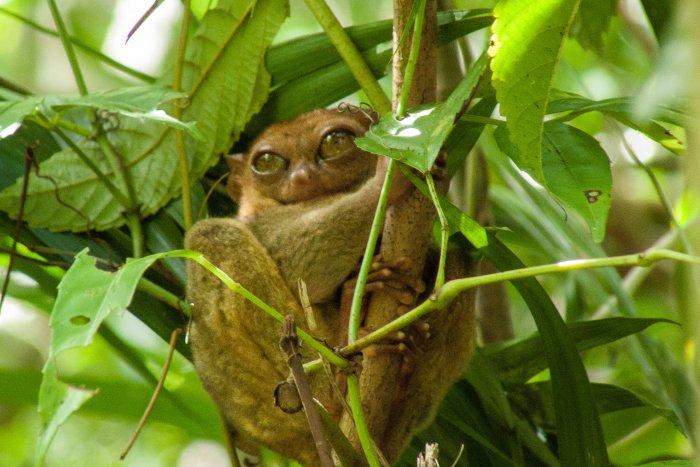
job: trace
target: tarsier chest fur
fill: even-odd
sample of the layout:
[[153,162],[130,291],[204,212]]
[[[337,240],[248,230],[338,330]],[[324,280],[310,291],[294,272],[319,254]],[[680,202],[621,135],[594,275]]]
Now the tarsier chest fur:
[[[201,251],[208,259],[272,307],[285,314],[292,313],[298,325],[308,329],[297,291],[298,280],[304,280],[318,327],[309,331],[332,346],[340,344],[339,302],[341,288],[357,268],[365,246],[386,169],[386,162],[356,148],[353,139],[367,131],[375,116],[360,109],[348,106],[338,110],[315,110],[270,127],[261,133],[244,155],[227,156],[231,173],[228,184],[229,192],[240,208],[236,219],[209,219],[196,223],[186,236],[186,248]],[[247,452],[255,452],[257,444],[263,444],[308,466],[319,463],[303,412],[288,414],[274,406],[272,395],[277,384],[288,377],[286,358],[279,349],[280,324],[226,287],[199,266],[192,265],[188,272],[188,297],[195,307],[190,339],[196,368],[204,385],[214,399],[237,446]],[[423,343],[411,377],[402,393],[407,410],[401,410],[402,401],[397,401],[396,422],[390,433],[384,433],[377,442],[390,461],[395,460],[416,429],[429,420],[450,384],[462,370],[473,345],[473,296],[465,294],[448,310],[429,318],[430,338]],[[314,397],[337,415],[343,410],[335,380],[322,371],[309,376]],[[469,264],[451,257],[447,273],[467,275]],[[396,184],[390,195],[390,204],[413,188],[405,181]],[[304,359],[318,358],[308,349],[302,351]],[[393,390],[389,388],[361,388],[365,392]]]

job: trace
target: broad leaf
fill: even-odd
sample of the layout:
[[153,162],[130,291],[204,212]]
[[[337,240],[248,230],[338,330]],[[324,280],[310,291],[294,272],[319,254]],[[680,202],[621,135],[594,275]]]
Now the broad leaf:
[[591,48],[598,51],[602,50],[603,45],[602,36],[608,28],[612,17],[615,13],[616,4],[616,0],[581,0],[580,8],[578,9],[572,29],[571,34],[584,48]]
[[127,307],[143,272],[156,259],[135,261],[115,274],[99,270],[95,267],[96,261],[83,251],[75,259],[73,266],[67,271],[58,288],[58,294],[50,320],[51,330],[51,342],[49,355],[43,371],[44,375],[40,390],[38,406],[42,421],[43,428],[37,442],[37,459],[43,460],[51,441],[59,427],[75,411],[94,395],[94,391],[71,386],[59,380],[59,363],[57,359],[62,352],[71,348],[89,345],[102,322],[112,311],[123,310]]
[[[545,184],[549,191],[568,206],[582,216],[590,228],[594,241],[601,242],[604,237],[606,221],[611,202],[612,178],[609,159],[596,140],[586,133],[574,127],[557,122],[550,122],[544,125],[542,149],[542,166]],[[499,126],[494,134],[502,150],[518,163],[522,160],[519,148],[510,143],[508,131],[505,126]]]
[[[255,15],[251,13],[253,7],[227,0],[221,2],[205,16],[187,54],[182,86],[188,97],[188,107],[183,111],[182,120],[189,123],[196,121],[201,140],[187,139],[187,151],[190,165],[189,176],[197,180],[229,147],[233,139],[237,138],[251,115],[258,111],[267,96],[270,78],[263,65],[264,53],[287,13],[287,2],[283,0],[260,0],[255,3]],[[106,178],[113,179],[122,195],[131,192],[133,204],[138,206],[140,215],[148,217],[181,192],[181,174],[178,167],[178,150],[174,131],[156,123],[123,115],[116,116],[112,131],[107,131],[107,137],[131,188],[119,185],[114,173],[115,168],[104,155],[103,148],[88,139],[77,144]],[[125,207],[118,203],[96,172],[88,168],[71,148],[66,148],[39,166],[38,175],[30,178],[25,217],[30,226],[58,230],[108,229],[123,224]],[[17,215],[21,185],[20,179],[16,184],[0,193],[0,208],[13,216]],[[116,105],[116,99],[103,95],[84,98],[90,104]],[[135,97],[127,91],[121,91],[126,100],[121,112],[135,108]],[[153,93],[151,102],[163,96]],[[162,118],[161,114],[149,115],[149,118]],[[14,108],[13,115],[20,111]]]
[[444,103],[412,110],[406,116],[398,117],[393,113],[387,114],[362,137],[355,140],[357,146],[369,152],[390,157],[411,166],[424,173],[430,171],[444,143],[455,124],[455,117],[476,87],[487,66],[488,58],[484,53],[473,65],[468,73]]
[[542,143],[543,120],[556,65],[563,42],[572,24],[579,0],[542,0],[535,2],[528,0],[505,0],[498,3],[494,10],[493,36],[489,52],[493,59],[491,65],[493,73],[492,83],[496,90],[501,114],[505,116],[512,140],[521,152],[521,167],[538,181],[543,181],[540,155]]

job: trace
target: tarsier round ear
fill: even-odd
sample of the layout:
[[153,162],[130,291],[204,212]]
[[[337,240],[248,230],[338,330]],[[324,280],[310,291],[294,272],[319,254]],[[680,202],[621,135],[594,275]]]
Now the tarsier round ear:
[[229,155],[224,156],[230,172],[227,183],[227,190],[230,196],[236,203],[240,203],[241,195],[241,176],[243,175],[245,166],[245,154],[241,153]]

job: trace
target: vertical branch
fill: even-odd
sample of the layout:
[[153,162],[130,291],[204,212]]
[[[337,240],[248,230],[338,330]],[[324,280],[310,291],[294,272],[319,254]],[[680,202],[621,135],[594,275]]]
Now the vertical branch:
[[[424,267],[435,211],[430,200],[414,189],[403,199],[389,208],[383,232],[380,252],[383,259],[390,261],[403,257],[409,257],[414,265],[411,275],[420,276]],[[397,395],[393,389],[401,379],[402,356],[394,354],[381,354],[365,359],[360,377],[360,384],[367,423],[375,442],[382,446],[387,429],[391,426],[390,416],[392,407]],[[416,69],[406,101],[407,107],[436,100],[436,0],[426,0],[425,18]],[[399,303],[391,296],[376,294],[370,300],[364,327],[375,329],[395,318]],[[393,105],[395,109],[404,83],[404,73],[413,40],[408,40],[401,44],[399,50],[395,51],[393,66]],[[398,43],[411,11],[413,0],[395,0],[393,33],[395,48]],[[397,456],[399,452],[384,452],[390,461]]]

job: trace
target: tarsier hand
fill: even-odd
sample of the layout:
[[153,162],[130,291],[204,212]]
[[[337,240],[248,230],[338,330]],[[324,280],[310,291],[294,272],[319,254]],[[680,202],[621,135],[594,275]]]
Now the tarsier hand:
[[[293,314],[298,325],[307,330],[306,319],[296,292],[299,279],[305,282],[318,326],[310,333],[334,347],[340,343],[340,309],[341,289],[356,268],[363,253],[386,169],[386,160],[378,164],[376,157],[360,150],[354,144],[354,137],[363,135],[375,117],[361,109],[347,106],[341,110],[316,110],[268,128],[254,141],[246,154],[228,157],[231,172],[228,189],[240,208],[236,219],[210,219],[196,223],[185,238],[187,248],[199,251],[231,277],[278,311]],[[188,298],[195,305],[190,339],[196,368],[206,388],[216,403],[238,447],[253,454],[260,443],[308,465],[318,464],[314,445],[303,413],[286,414],[274,406],[273,392],[279,382],[286,379],[289,373],[284,354],[279,350],[280,324],[240,296],[231,292],[216,279],[196,264],[188,270]],[[449,370],[447,379],[440,377],[436,368],[427,369],[418,359],[414,374],[425,378],[426,384],[409,383],[405,395],[426,409],[422,417],[398,417],[397,448],[391,448],[390,460],[395,459],[418,423],[427,418],[439,401],[418,392],[434,391],[437,379],[441,388],[446,388],[456,375]],[[448,348],[456,337],[465,361],[471,345],[473,326],[469,315],[463,321],[472,326],[457,337],[452,331],[440,336],[442,327],[432,323],[427,355],[430,366],[439,367],[442,351],[449,352],[452,367],[455,353]],[[334,413],[339,413],[342,404],[334,390],[335,380],[321,371],[309,376],[314,397]],[[412,187],[402,176],[393,187],[390,200],[397,200]],[[318,358],[309,348],[301,348],[304,360]],[[444,311],[435,317],[452,312]]]

